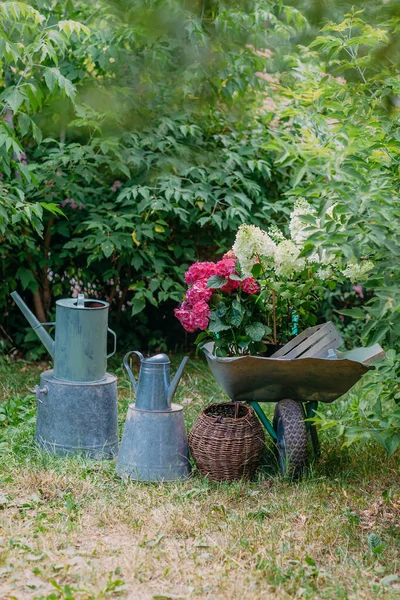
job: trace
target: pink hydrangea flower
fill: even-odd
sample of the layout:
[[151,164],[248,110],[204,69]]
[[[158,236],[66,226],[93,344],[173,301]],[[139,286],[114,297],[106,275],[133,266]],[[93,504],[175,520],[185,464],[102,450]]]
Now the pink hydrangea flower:
[[242,289],[245,293],[250,294],[256,294],[260,291],[260,287],[259,285],[253,277],[245,278],[242,282]]
[[210,299],[213,292],[213,289],[207,287],[207,279],[200,279],[193,284],[187,291],[186,296],[187,301],[194,305],[196,302],[203,301],[208,302]]
[[188,285],[192,285],[197,281],[203,279],[207,280],[216,273],[215,269],[216,265],[212,262],[197,262],[191,265],[185,274],[185,280]]
[[180,306],[173,311],[175,315],[181,323],[184,328],[189,332],[194,332],[199,329],[204,330],[208,327],[210,311],[208,304],[204,301],[199,301],[192,305],[189,301],[184,301]]
[[240,286],[240,281],[231,279],[228,279],[228,281],[221,289],[221,290],[230,294],[236,289],[238,289]]
[[235,258],[223,258],[223,259],[217,262],[215,266],[216,270],[216,274],[223,277],[227,277],[232,274],[237,272],[236,271],[236,262]]
[[230,275],[237,274],[236,267],[236,259],[234,255],[228,256],[224,255],[223,259],[216,263],[216,274],[220,276],[229,278],[227,284],[222,287],[221,290],[229,294],[236,289],[240,288],[240,281],[230,278]]
[[193,324],[197,329],[204,330],[208,327],[210,312],[210,308],[205,301],[199,301],[194,304],[192,313],[193,317]]

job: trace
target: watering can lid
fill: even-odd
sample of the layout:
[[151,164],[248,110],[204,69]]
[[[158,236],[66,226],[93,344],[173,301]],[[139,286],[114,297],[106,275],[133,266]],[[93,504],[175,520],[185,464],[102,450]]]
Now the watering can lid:
[[142,362],[158,364],[168,364],[171,362],[170,361],[167,355],[163,353],[144,359]]
[[108,302],[96,299],[82,298],[80,297],[84,295],[79,294],[78,298],[71,298],[61,299],[56,301],[56,305],[64,307],[73,309],[86,310],[103,309],[109,306]]

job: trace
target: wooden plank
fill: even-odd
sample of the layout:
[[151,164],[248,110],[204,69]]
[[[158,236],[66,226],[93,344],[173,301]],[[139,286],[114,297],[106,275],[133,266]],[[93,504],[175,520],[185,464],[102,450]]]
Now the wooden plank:
[[317,332],[324,325],[318,325],[306,329],[286,344],[280,349],[271,356],[274,358],[278,358],[286,354],[291,350],[296,347],[304,340],[309,337],[311,333]]
[[322,357],[327,357],[329,349],[335,349],[342,345],[343,340],[331,321],[324,324],[308,328],[289,342],[282,348],[273,354],[271,358],[292,359],[303,357],[311,357],[315,356]]

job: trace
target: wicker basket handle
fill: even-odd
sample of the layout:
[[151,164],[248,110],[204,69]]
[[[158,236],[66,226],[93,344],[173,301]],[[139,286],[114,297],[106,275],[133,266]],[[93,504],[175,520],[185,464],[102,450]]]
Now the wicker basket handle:
[[234,415],[235,421],[238,417],[240,403],[239,402],[235,402],[235,410]]

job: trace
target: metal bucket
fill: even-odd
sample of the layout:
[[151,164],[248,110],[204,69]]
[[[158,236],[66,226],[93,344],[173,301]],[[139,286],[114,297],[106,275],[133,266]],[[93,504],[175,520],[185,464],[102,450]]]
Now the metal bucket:
[[117,472],[119,476],[139,481],[170,481],[187,478],[190,474],[190,466],[188,454],[188,446],[182,406],[173,403],[169,409],[162,411],[137,409],[133,403],[128,409],[127,417],[121,442],[117,462]]
[[42,373],[40,381],[40,388],[36,389],[38,408],[35,438],[38,445],[49,452],[64,456],[77,454],[81,454],[96,459],[110,458],[116,455],[118,450],[117,380],[116,376],[107,373],[101,382],[93,383],[78,383],[64,382],[54,378],[53,370]]

